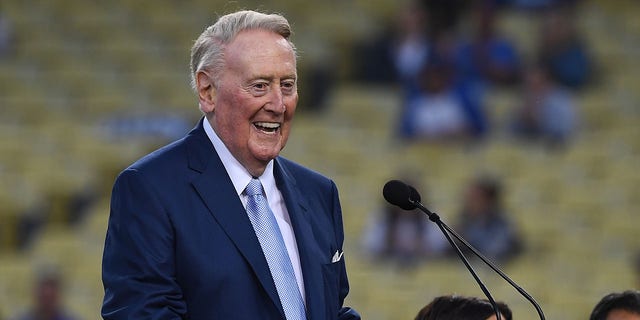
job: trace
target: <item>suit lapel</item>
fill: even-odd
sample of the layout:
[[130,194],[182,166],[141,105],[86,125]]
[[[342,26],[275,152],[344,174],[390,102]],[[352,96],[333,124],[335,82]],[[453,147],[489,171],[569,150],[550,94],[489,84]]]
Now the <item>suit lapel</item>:
[[189,164],[190,168],[200,173],[191,183],[209,210],[213,217],[222,228],[251,267],[273,302],[284,316],[283,310],[265,258],[248,216],[219,157],[210,142],[200,122],[199,126],[190,133],[191,139],[187,145],[189,156]]
[[324,301],[323,288],[324,284],[321,266],[318,262],[318,258],[322,253],[318,251],[311,224],[309,217],[310,211],[306,198],[301,193],[297,185],[296,181],[279,158],[276,158],[274,169],[274,174],[277,186],[283,196],[293,227],[299,254],[303,277],[304,278],[308,320],[317,319],[328,319],[324,314]]

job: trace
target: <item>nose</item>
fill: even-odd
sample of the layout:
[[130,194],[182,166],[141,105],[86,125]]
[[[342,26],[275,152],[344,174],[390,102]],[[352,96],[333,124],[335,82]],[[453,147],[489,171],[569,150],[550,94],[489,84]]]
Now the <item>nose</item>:
[[269,93],[269,99],[265,106],[265,110],[273,112],[277,114],[284,113],[286,109],[286,106],[284,102],[284,95],[279,85],[275,85],[273,89]]

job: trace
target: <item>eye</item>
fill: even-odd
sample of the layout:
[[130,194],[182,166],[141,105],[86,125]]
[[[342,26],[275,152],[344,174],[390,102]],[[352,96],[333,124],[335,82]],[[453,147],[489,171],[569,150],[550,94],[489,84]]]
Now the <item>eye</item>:
[[252,87],[257,90],[267,90],[268,88],[268,84],[263,82],[258,82],[260,83],[254,83]]
[[266,94],[269,90],[269,83],[264,81],[261,81],[253,83],[250,86],[251,93],[256,96],[260,96]]
[[296,87],[295,81],[293,80],[286,80],[281,83],[282,91],[286,94],[290,94],[294,92]]

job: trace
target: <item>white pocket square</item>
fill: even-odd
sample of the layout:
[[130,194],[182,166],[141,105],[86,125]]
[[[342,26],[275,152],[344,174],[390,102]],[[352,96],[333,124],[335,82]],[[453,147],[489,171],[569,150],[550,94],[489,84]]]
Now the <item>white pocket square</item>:
[[332,259],[332,263],[334,263],[338,262],[342,259],[344,252],[342,251],[341,253],[338,249],[333,256]]

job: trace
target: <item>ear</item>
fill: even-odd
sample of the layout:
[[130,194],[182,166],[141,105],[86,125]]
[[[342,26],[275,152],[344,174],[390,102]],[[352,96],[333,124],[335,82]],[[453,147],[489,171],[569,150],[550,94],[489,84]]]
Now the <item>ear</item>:
[[207,73],[201,71],[196,74],[196,86],[199,99],[199,107],[202,112],[206,114],[213,112],[215,108],[216,89],[214,85],[213,80]]

